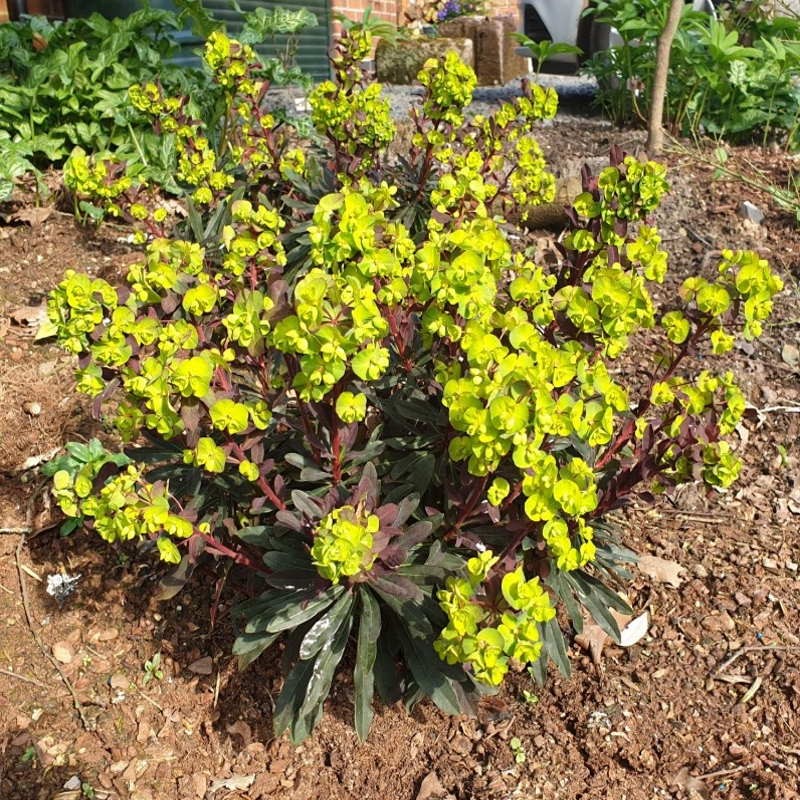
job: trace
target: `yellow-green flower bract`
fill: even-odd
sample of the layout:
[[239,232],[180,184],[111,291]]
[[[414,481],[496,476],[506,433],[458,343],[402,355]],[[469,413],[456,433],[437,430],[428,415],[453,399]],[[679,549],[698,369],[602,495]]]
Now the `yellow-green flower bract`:
[[547,622],[556,615],[546,591],[541,586],[538,578],[526,580],[521,566],[505,575],[501,583],[501,595],[495,607],[489,607],[480,596],[483,582],[498,559],[491,551],[485,551],[467,561],[465,578],[453,577],[447,579],[446,588],[439,591],[437,596],[441,607],[448,616],[448,623],[434,643],[434,647],[439,656],[449,664],[461,663],[468,664],[476,681],[490,685],[500,685],[512,661],[521,666],[538,660],[542,647],[537,623]]
[[356,576],[369,570],[377,557],[373,551],[374,534],[378,532],[380,525],[379,517],[347,504],[333,510],[320,521],[314,533],[314,540],[311,550],[311,557],[320,575],[336,585],[343,578]]

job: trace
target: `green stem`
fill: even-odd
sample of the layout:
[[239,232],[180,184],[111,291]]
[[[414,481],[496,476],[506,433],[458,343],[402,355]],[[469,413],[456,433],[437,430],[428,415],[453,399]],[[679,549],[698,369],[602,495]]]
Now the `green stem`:
[[144,153],[138,138],[130,122],[128,122],[127,127],[135,147],[140,158],[145,167],[150,167],[149,163]]

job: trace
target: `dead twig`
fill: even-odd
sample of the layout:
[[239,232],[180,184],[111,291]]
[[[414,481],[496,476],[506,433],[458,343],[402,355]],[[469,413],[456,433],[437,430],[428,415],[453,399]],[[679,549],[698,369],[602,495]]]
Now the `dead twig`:
[[51,688],[45,684],[35,679],[24,676],[2,668],[0,668],[0,674],[2,674],[26,683],[32,684],[45,689]]
[[800,645],[755,645],[743,647],[739,649],[716,669],[713,676],[717,677],[743,655],[749,652],[780,651],[800,651]]
[[15,551],[15,560],[21,592],[25,617],[30,631],[41,652],[54,668],[71,695],[75,709],[85,730],[90,731],[94,728],[86,716],[82,705],[70,681],[56,660],[47,650],[34,626],[33,616],[30,608],[25,577],[26,572],[21,561],[21,554],[25,541],[26,536],[22,535]]
[[738,702],[743,705],[751,700],[762,685],[763,681],[762,677],[759,674],[752,683],[752,684]]
[[166,719],[167,715],[163,707],[150,697],[137,686],[135,686],[136,690],[140,696],[160,711]]
[[707,780],[734,774],[744,771],[750,768],[750,765],[743,765],[738,767],[715,771],[696,776],[696,779],[701,780]]

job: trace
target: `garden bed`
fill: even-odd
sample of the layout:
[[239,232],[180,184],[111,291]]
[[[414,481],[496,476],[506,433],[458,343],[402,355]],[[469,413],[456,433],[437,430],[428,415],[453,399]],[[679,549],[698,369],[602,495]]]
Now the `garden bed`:
[[[793,798],[800,778],[800,597],[797,562],[800,512],[799,314],[800,238],[790,217],[770,208],[766,196],[746,195],[768,213],[761,227],[737,216],[742,187],[712,183],[711,170],[674,154],[667,157],[673,189],[657,218],[671,256],[671,282],[705,270],[722,247],[753,248],[768,257],[786,284],[763,338],[726,356],[752,405],[738,438],[745,462],[742,478],[729,493],[710,497],[691,485],[650,510],[632,510],[624,519],[631,548],[681,565],[679,574],[637,575],[629,593],[634,609],[649,611],[653,621],[647,638],[625,650],[595,639],[570,647],[571,679],[552,674],[542,690],[524,673],[511,679],[499,695],[483,702],[476,718],[448,718],[426,702],[409,715],[400,707],[379,709],[368,741],[361,745],[351,727],[352,687],[346,677],[336,683],[319,729],[299,748],[272,736],[272,700],[281,684],[278,659],[272,652],[241,674],[229,653],[234,632],[226,610],[248,589],[233,572],[225,579],[207,563],[193,580],[219,584],[221,602],[213,624],[204,598],[188,590],[166,605],[154,599],[163,567],[83,533],[59,539],[56,513],[46,501],[47,483],[32,469],[19,471],[26,460],[47,456],[64,441],[92,435],[87,409],[69,390],[70,361],[51,344],[34,344],[35,308],[68,266],[118,281],[134,255],[125,229],[109,226],[88,234],[61,213],[0,229],[0,590],[0,796],[10,800],[40,798],[88,796],[143,799],[200,798],[394,798],[398,800],[621,797],[642,800],[658,797]],[[593,121],[557,121],[538,132],[545,154],[556,165],[571,156],[602,156],[614,142],[633,152],[643,137]],[[60,606],[44,593],[45,576],[64,571],[81,575],[76,592]],[[790,160],[741,148],[731,155],[736,163],[762,162],[784,184]],[[85,715],[83,724],[65,684],[36,643],[33,630],[68,680]],[[161,675],[145,683],[145,662],[161,652]],[[531,239],[545,253],[555,234],[536,230]]]

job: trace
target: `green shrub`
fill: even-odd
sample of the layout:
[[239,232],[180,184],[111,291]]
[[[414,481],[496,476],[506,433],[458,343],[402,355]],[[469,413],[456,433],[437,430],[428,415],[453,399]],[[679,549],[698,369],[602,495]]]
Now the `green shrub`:
[[[737,141],[783,134],[791,147],[797,146],[796,133],[800,92],[800,19],[767,15],[757,2],[747,11],[723,13],[719,19],[686,9],[673,45],[668,83],[666,116],[677,130],[688,135],[710,134]],[[615,26],[622,37],[623,45],[595,55],[586,67],[599,81],[598,103],[611,118],[620,123],[647,117],[654,70],[657,39],[664,25],[668,5],[654,0],[599,0],[594,6],[595,20]]]
[[207,83],[201,72],[170,64],[168,59],[176,50],[169,34],[180,26],[174,14],[154,9],[139,10],[125,19],[108,20],[97,13],[86,19],[71,19],[65,22],[51,22],[39,17],[0,25],[0,131],[6,131],[15,141],[28,143],[33,157],[39,166],[50,162],[61,163],[76,145],[90,152],[117,150],[122,157],[135,158],[137,144],[145,158],[157,159],[159,145],[146,120],[126,102],[128,88],[135,82],[158,77],[168,92],[201,96]]
[[[172,62],[179,49],[173,35],[189,19],[201,27],[204,38],[221,34],[225,24],[204,13],[198,3],[186,1],[180,14],[149,8],[140,10],[123,19],[107,19],[98,14],[54,23],[38,16],[0,26],[0,200],[9,198],[15,181],[24,173],[51,164],[59,165],[77,148],[76,162],[68,177],[68,189],[75,190],[80,184],[78,173],[94,170],[94,181],[106,182],[103,165],[114,181],[115,162],[125,161],[129,178],[157,183],[161,191],[180,193],[180,186],[173,178],[178,156],[175,131],[153,130],[150,119],[139,104],[128,102],[129,87],[140,84],[156,85],[165,96],[183,96],[182,107],[187,116],[207,120],[207,135],[217,138],[224,134],[222,121],[229,110],[224,104],[223,94],[207,72]],[[242,41],[247,47],[253,73],[275,85],[308,84],[308,78],[295,65],[297,32],[317,21],[307,10],[256,9],[243,15]],[[278,34],[287,35],[285,50],[277,58],[262,58],[250,47]],[[97,219],[101,216],[89,203],[81,207],[80,197],[77,204],[86,215]]]
[[[504,216],[553,198],[554,184],[531,132],[537,120],[555,114],[555,94],[534,86],[487,117],[464,118],[475,76],[455,58],[428,62],[420,76],[425,92],[404,157],[391,161],[384,151],[392,124],[362,72],[360,58],[371,45],[369,32],[355,25],[345,32],[334,60],[335,80],[312,95],[319,133],[335,138],[300,159],[292,132],[250,112],[264,89],[241,62],[248,51],[221,36],[208,43],[206,56],[234,109],[223,152],[204,139],[200,122],[181,135],[182,158],[188,158],[184,181],[193,182],[196,203],[184,235],[161,236],[154,210],[142,221],[151,232],[143,262],[132,267],[122,288],[70,271],[48,300],[49,317],[64,349],[79,356],[78,385],[126,445],[122,458],[97,449],[70,453],[49,465],[56,497],[72,526],[83,523],[111,543],[145,538],[166,562],[194,561],[203,553],[232,559],[261,581],[261,593],[235,609],[241,630],[233,649],[243,666],[282,639],[289,671],[275,709],[275,727],[300,741],[314,728],[344,652],[354,644],[355,728],[367,736],[375,690],[387,702],[428,696],[449,713],[469,711],[471,697],[499,684],[508,671],[529,663],[543,680],[549,658],[567,673],[566,643],[555,613],[560,604],[579,631],[583,606],[612,637],[619,633],[610,609],[628,609],[617,593],[633,555],[618,543],[607,516],[632,498],[700,478],[720,489],[734,481],[740,466],[727,441],[745,406],[731,373],[686,372],[692,351],[728,351],[738,335],[757,337],[781,283],[755,254],[725,252],[715,276],[689,278],[664,308],[656,308],[648,287],[664,280],[668,260],[657,231],[645,222],[667,191],[664,167],[613,151],[610,167],[591,177],[571,208],[560,264],[545,269],[508,235]],[[626,387],[618,377],[618,361],[642,334],[652,362],[643,388]],[[154,97],[159,124],[185,125],[180,105]],[[357,119],[341,120],[332,113],[340,105],[360,109]]]

